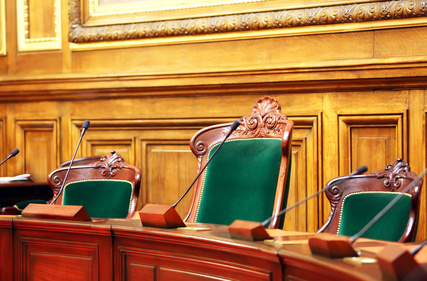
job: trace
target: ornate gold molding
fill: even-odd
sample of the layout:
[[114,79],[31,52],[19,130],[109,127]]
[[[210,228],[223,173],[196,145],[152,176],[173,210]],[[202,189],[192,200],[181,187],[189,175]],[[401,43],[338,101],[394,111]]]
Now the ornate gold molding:
[[[54,36],[44,36],[40,34],[36,36],[32,35],[31,32],[30,17],[34,16],[30,10],[30,5],[29,0],[17,0],[17,25],[18,47],[19,51],[27,51],[50,50],[55,50],[61,48],[61,23],[60,12],[61,8],[60,6],[61,0],[53,0],[53,6],[50,8],[54,11],[52,19],[54,23],[53,26],[48,27],[53,30]],[[42,2],[36,2],[36,5],[41,5]]]
[[82,43],[136,39],[199,35],[273,29],[282,29],[295,27],[367,22],[420,17],[427,17],[427,0],[404,0],[354,4],[290,10],[280,10],[255,13],[251,13],[173,20],[98,26],[84,26],[81,17],[80,0],[69,0],[69,41],[75,43]]

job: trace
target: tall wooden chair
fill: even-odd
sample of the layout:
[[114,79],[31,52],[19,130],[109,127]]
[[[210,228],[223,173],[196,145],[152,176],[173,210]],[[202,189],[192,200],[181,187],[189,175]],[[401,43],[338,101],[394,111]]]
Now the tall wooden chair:
[[[357,175],[350,179],[345,179],[340,181],[340,177],[332,180],[328,183],[333,185],[325,193],[331,205],[331,212],[325,224],[317,231],[348,236],[352,236],[358,233],[367,223],[416,178],[416,174],[410,171],[409,164],[401,159],[398,159],[383,170],[372,173],[361,175]],[[406,193],[402,197],[370,230],[365,233],[362,237],[389,241],[410,242],[414,241],[418,222],[418,217],[420,202],[420,193],[422,185],[422,180]]]
[[[281,107],[275,98],[265,97],[255,105],[251,114],[240,118],[240,126],[234,131],[221,148],[195,184],[189,211],[185,219],[186,222],[197,222],[221,224],[227,225],[238,219],[261,222],[278,212],[286,206],[289,187],[289,181],[291,165],[291,143],[293,124],[281,111]],[[208,127],[198,132],[190,141],[190,146],[198,161],[198,173],[202,169],[224,138],[229,129],[231,124],[221,124]],[[284,217],[277,217],[270,222],[269,228],[277,228],[282,226]]]
[[[62,192],[59,196],[55,203],[59,205],[82,205],[91,217],[100,218],[131,218],[136,210],[137,202],[139,193],[141,174],[141,170],[125,162],[121,156],[112,150],[110,153],[102,157],[96,162],[89,164],[72,166]],[[48,182],[53,190],[53,198],[55,198],[59,191],[64,180],[68,167],[63,167],[55,170],[48,175]]]

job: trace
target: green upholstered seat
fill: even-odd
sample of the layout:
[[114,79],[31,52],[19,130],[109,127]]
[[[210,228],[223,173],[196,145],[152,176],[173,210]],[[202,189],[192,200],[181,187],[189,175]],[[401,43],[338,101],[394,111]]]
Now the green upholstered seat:
[[[200,202],[196,217],[196,222],[205,222],[228,225],[232,223],[235,219],[239,219],[260,222],[271,216],[275,198],[281,160],[282,155],[281,150],[281,139],[277,138],[261,138],[257,139],[243,139],[226,141],[206,170]],[[218,146],[216,144],[209,153],[209,158],[214,153]],[[286,203],[287,191],[284,198]]]
[[[376,215],[391,201],[401,193],[397,192],[384,192],[366,191],[347,195],[343,200],[341,214],[338,231],[339,235],[351,236],[359,232]],[[390,210],[369,230],[361,237],[391,241],[399,241],[406,230],[411,209],[411,194],[404,194]]]
[[82,205],[88,213],[90,217],[101,218],[126,218],[130,210],[131,204],[131,199],[133,191],[133,186],[131,182],[122,180],[106,179],[107,180],[97,179],[93,180],[85,180],[72,182],[65,185],[63,193],[62,204],[65,205]]

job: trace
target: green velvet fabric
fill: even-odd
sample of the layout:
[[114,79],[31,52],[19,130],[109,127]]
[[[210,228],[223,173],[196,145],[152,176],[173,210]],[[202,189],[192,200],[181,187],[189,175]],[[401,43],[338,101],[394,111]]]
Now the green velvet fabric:
[[[195,221],[199,222],[221,224],[228,225],[237,219],[261,222],[270,217],[272,213],[277,185],[282,154],[281,149],[281,139],[264,138],[254,139],[230,140],[225,143],[215,157],[206,168],[204,182],[199,207]],[[209,153],[209,158],[213,154],[218,147],[217,144]]]
[[[361,192],[350,194],[344,198],[338,233],[340,235],[352,236],[360,231],[379,212],[400,193],[394,192]],[[405,193],[398,202],[369,230],[361,237],[390,241],[398,241],[404,233],[408,222],[411,206],[411,196]]]
[[73,182],[68,184],[64,187],[62,205],[82,205],[90,216],[96,218],[126,218],[130,208],[130,204],[133,186],[130,182],[121,180],[113,180],[89,180]]
[[44,200],[40,199],[33,199],[35,200],[31,200],[21,201],[19,202],[14,205],[18,210],[23,210],[27,205],[31,203],[38,204],[46,204],[48,203]]

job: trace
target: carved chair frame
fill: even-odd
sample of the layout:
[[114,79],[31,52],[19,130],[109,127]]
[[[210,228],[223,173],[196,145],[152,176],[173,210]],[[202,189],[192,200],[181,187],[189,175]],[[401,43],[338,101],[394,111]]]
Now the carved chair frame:
[[[411,172],[408,163],[399,158],[382,170],[372,173],[361,175],[357,175],[350,179],[344,179],[341,176],[332,180],[326,185],[332,184],[332,187],[328,189],[325,193],[331,205],[331,212],[326,222],[317,232],[337,233],[339,228],[339,223],[343,201],[347,195],[358,192],[378,191],[389,192],[400,192],[406,188],[417,176],[415,173]],[[407,226],[405,232],[399,240],[399,242],[411,242],[415,239],[420,203],[420,192],[423,182],[421,181],[407,192],[411,197],[411,209]]]
[[[239,119],[240,125],[230,136],[227,141],[242,139],[263,138],[279,138],[282,140],[281,144],[282,156],[275,198],[274,207],[272,211],[272,215],[278,213],[282,208],[282,199],[285,193],[286,184],[288,175],[288,168],[291,155],[291,148],[293,124],[281,111],[281,107],[276,99],[267,96],[259,100],[253,108],[252,113]],[[205,166],[208,160],[208,153],[212,147],[221,142],[229,131],[231,123],[215,125],[203,129],[194,135],[190,142],[190,147],[197,159],[198,166],[197,173],[200,173],[201,169]],[[200,198],[202,191],[204,176],[201,176],[195,183],[193,194],[188,213],[185,219],[186,222],[194,222],[196,218]],[[268,228],[278,228],[280,221],[280,217],[275,217]]]
[[[133,183],[133,192],[131,198],[130,209],[127,218],[132,218],[136,210],[139,193],[141,176],[141,170],[138,168],[130,164],[125,162],[121,155],[116,153],[115,151],[111,151],[110,153],[102,157],[97,161],[90,164],[72,166],[69,173],[66,183],[90,179],[91,180],[97,179],[106,180],[111,179],[127,181]],[[50,173],[48,177],[48,182],[53,191],[53,198],[56,197],[63,183],[68,167],[62,167],[64,168],[59,168]],[[61,205],[62,200],[62,193],[54,204]]]

